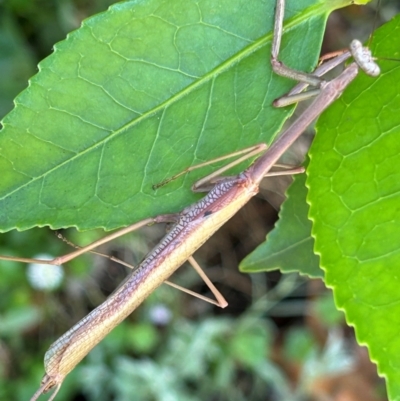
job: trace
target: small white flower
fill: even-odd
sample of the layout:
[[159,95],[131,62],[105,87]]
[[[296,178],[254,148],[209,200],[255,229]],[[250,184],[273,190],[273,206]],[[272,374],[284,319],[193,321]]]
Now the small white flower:
[[[64,271],[62,266],[42,264],[38,263],[32,263],[28,265],[27,272],[27,277],[29,282],[33,288],[46,291],[51,291],[59,287],[63,279],[64,275]],[[38,254],[33,258],[48,260],[53,259],[52,255],[44,254]]]

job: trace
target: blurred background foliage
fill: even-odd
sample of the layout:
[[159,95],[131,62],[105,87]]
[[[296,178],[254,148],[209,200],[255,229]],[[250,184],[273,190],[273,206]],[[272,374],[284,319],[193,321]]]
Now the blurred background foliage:
[[[150,400],[368,400],[382,400],[386,399],[383,381],[377,377],[375,366],[369,362],[366,350],[356,344],[352,330],[345,325],[342,313],[336,310],[331,294],[318,279],[311,281],[296,275],[281,276],[278,272],[245,276],[237,271],[238,262],[261,242],[277,218],[276,210],[262,199],[254,199],[197,253],[196,257],[230,303],[228,309],[221,310],[163,285],[144,304],[119,326],[67,377],[56,400]],[[127,273],[127,269],[107,259],[87,254],[56,271],[0,261],[0,400],[28,400],[38,387],[43,373],[43,356],[51,343],[109,296]],[[82,19],[104,10],[113,2],[108,0],[7,0],[0,3],[0,118],[13,108],[12,99],[27,86],[28,78],[36,73],[38,62],[52,52],[53,45],[79,26]],[[366,38],[372,29],[376,5],[368,7],[352,7],[331,15],[323,52],[345,47],[352,37]],[[11,232],[0,236],[0,254],[16,255],[29,257],[44,253],[54,256],[68,252],[72,249],[47,229],[36,229],[25,232]],[[165,227],[150,227],[106,246],[101,251],[136,265],[164,233]],[[198,292],[207,291],[196,274],[184,266],[172,280]],[[101,232],[78,233],[68,230],[61,233],[74,243],[86,244],[102,236]],[[380,12],[382,20],[396,12],[397,1],[385,1]]]

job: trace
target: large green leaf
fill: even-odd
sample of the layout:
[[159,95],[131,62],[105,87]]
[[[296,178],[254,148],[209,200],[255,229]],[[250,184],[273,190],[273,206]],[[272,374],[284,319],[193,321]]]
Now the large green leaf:
[[[309,188],[310,216],[313,221],[313,234],[316,239],[315,249],[321,255],[321,266],[325,270],[326,284],[333,288],[337,306],[345,311],[348,323],[354,326],[359,343],[368,345],[372,360],[377,363],[380,374],[386,377],[391,401],[400,399],[400,291],[400,169],[400,66],[398,62],[380,60],[382,74],[377,80],[361,74],[340,99],[319,119],[317,136],[312,146],[307,184]],[[400,40],[400,19],[399,17],[376,32],[372,47],[374,55],[399,58]]]
[[[234,0],[214,1],[148,0],[143,2],[129,1],[112,6],[108,11],[85,21],[81,28],[56,45],[54,54],[40,63],[40,72],[31,80],[28,88],[17,97],[15,109],[4,119],[0,139],[0,167],[2,174],[0,185],[0,230],[48,225],[55,228],[73,226],[83,229],[99,227],[110,229],[125,225],[152,215],[178,211],[199,197],[189,192],[189,182],[206,172],[196,172],[154,192],[151,186],[193,164],[260,142],[271,142],[289,111],[272,109],[270,102],[289,88],[290,82],[271,73],[269,59],[274,0]],[[310,70],[315,64],[328,11],[350,2],[345,0],[320,1],[308,0],[291,0],[287,6],[287,26],[282,57],[287,63],[301,69]]]

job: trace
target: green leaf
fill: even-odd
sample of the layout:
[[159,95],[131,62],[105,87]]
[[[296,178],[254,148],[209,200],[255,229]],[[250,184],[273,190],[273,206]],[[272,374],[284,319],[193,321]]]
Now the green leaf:
[[[400,260],[399,242],[400,238],[400,111],[400,69],[399,62],[380,60],[382,74],[377,80],[361,74],[340,99],[319,119],[317,136],[312,146],[307,184],[309,188],[310,216],[314,222],[313,233],[316,239],[315,249],[321,255],[321,266],[325,271],[326,282],[333,290],[337,306],[345,311],[347,322],[354,326],[359,343],[368,345],[372,360],[378,364],[379,373],[386,377],[390,400],[400,399],[400,338],[398,334],[400,321],[400,307],[399,296],[400,276],[399,272]],[[373,54],[377,56],[399,58],[400,40],[400,18],[398,17],[375,33],[372,48]]]
[[[191,165],[261,142],[271,142],[290,112],[271,108],[271,101],[291,86],[290,82],[271,73],[269,58],[273,8],[270,0],[180,1],[147,0],[142,2],[129,1],[112,6],[108,11],[86,20],[81,27],[55,46],[55,52],[39,64],[40,72],[32,78],[27,89],[16,98],[14,110],[4,119],[0,139],[0,167],[2,174],[0,185],[0,229],[4,231],[48,225],[54,228],[74,226],[82,230],[100,227],[110,229],[126,225],[146,217],[168,212],[177,212],[200,197],[189,192],[189,183],[207,171],[197,172],[176,181],[154,192],[153,185]],[[303,70],[311,70],[317,60],[327,12],[350,2],[345,0],[317,1],[312,0],[291,0],[287,6],[287,28],[283,43],[282,60]]]
[[284,273],[289,273],[295,271],[313,278],[323,277],[324,273],[319,267],[319,257],[313,252],[314,240],[311,235],[312,224],[308,217],[309,206],[306,202],[307,190],[305,183],[306,178],[305,174],[295,175],[294,181],[287,191],[287,199],[282,206],[276,226],[267,236],[266,241],[259,246],[241,262],[239,267],[242,272],[253,272],[270,271],[279,269]]

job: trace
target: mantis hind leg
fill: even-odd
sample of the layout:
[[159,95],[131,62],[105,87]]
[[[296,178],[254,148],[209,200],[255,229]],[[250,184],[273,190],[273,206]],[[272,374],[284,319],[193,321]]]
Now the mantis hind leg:
[[[215,300],[204,296],[167,280],[163,282],[170,286],[180,290],[188,294],[220,307],[225,308],[228,304],[224,297],[222,295],[217,289],[193,257],[191,256],[188,261],[202,279],[207,286],[211,291],[215,297]],[[104,257],[112,261],[129,268],[133,270],[136,267],[120,259],[113,256],[107,255],[97,251],[89,250],[88,252]],[[57,237],[69,245],[77,249],[82,249],[82,248],[73,243],[66,238],[61,234],[57,232]]]

